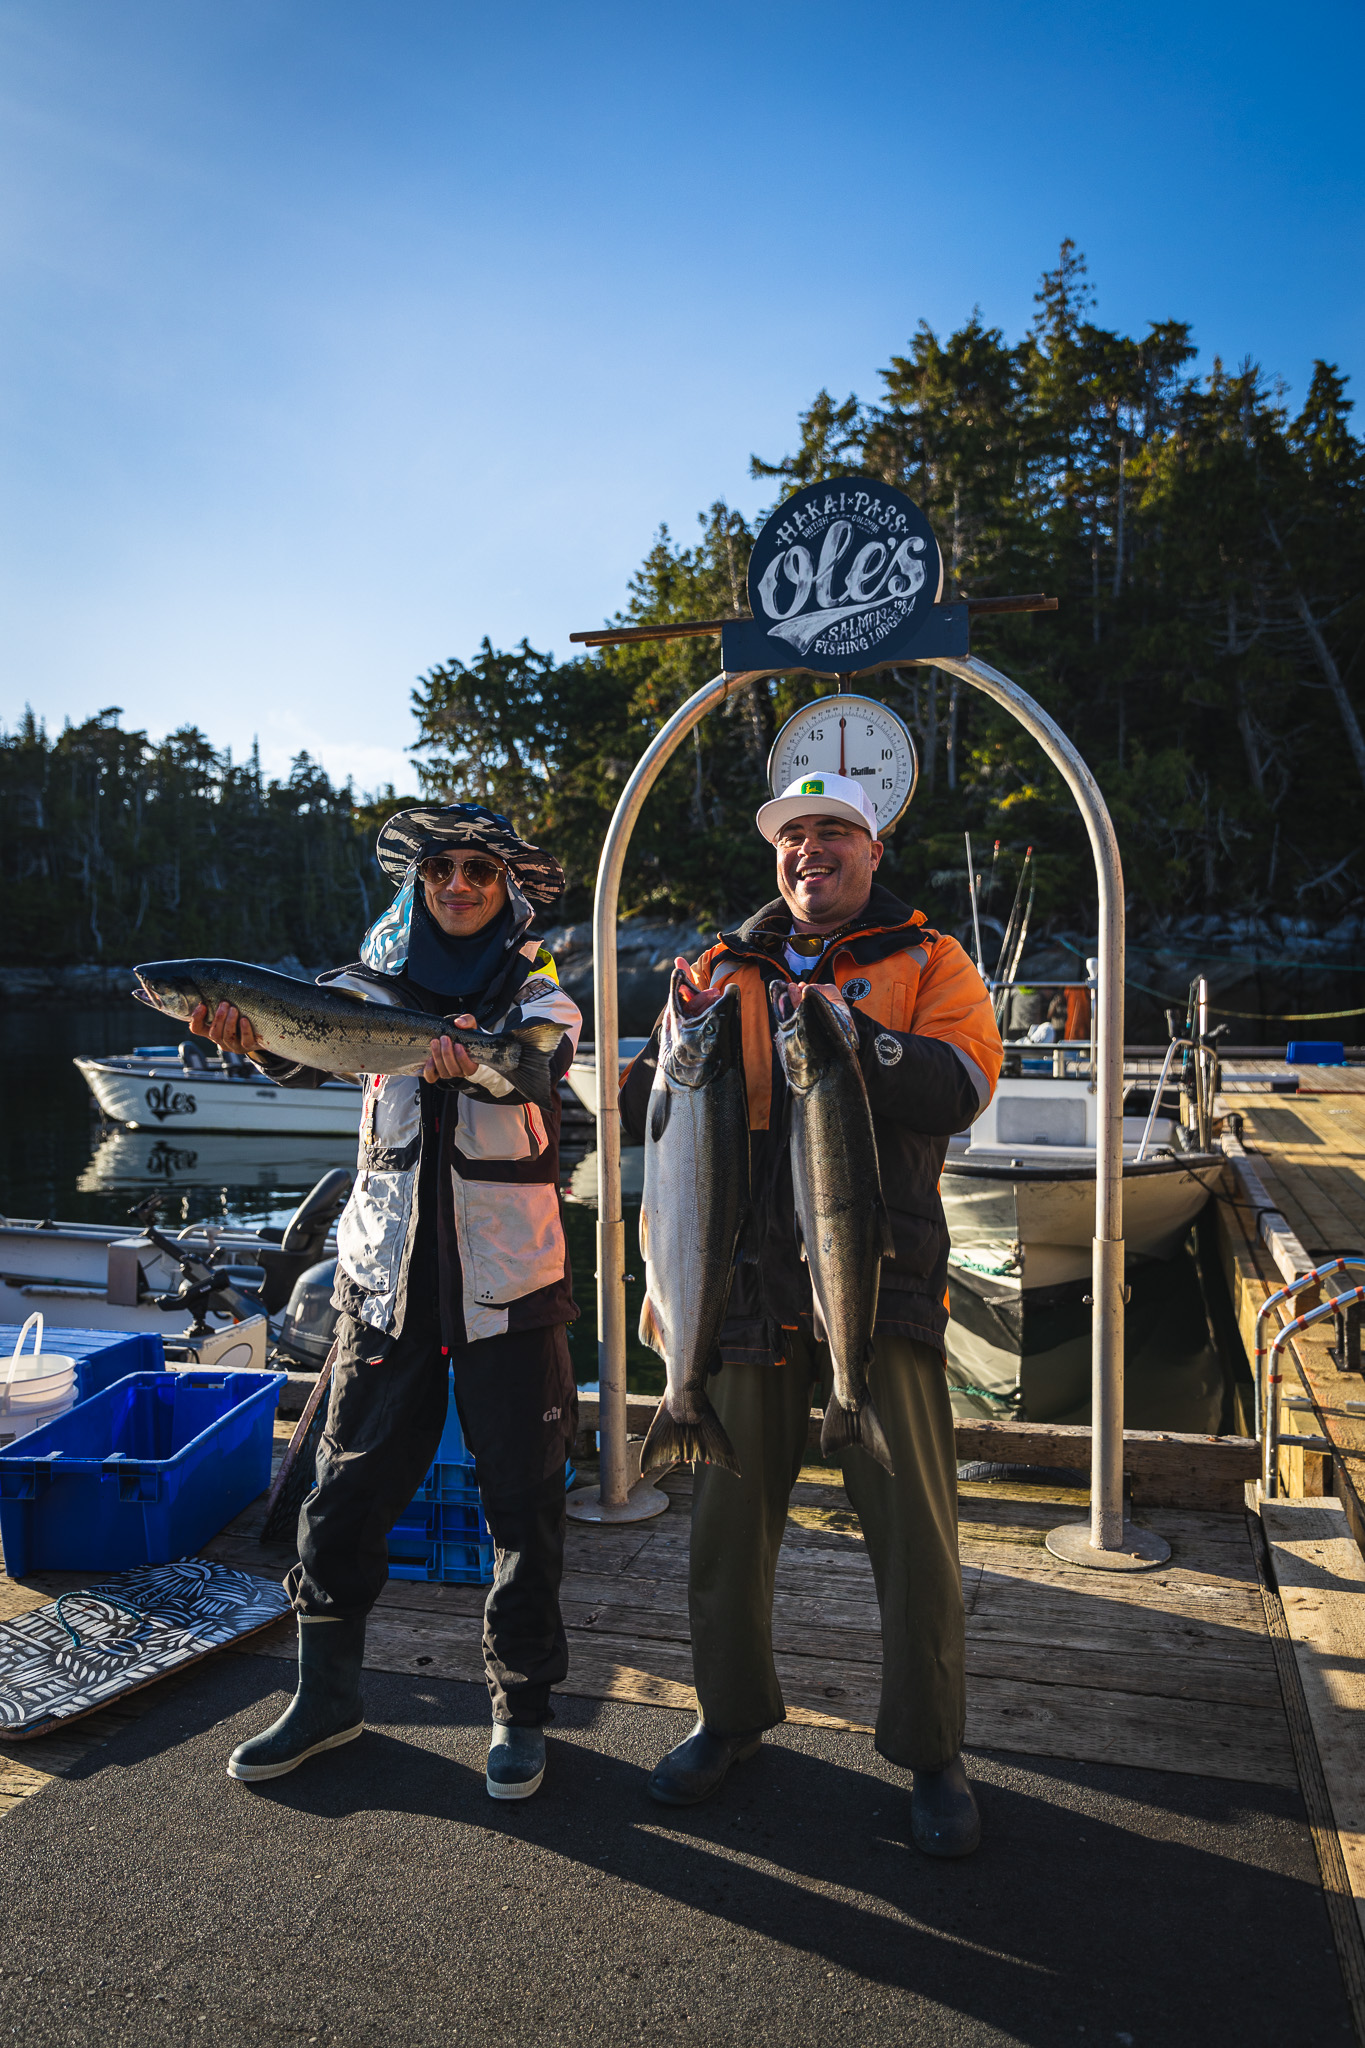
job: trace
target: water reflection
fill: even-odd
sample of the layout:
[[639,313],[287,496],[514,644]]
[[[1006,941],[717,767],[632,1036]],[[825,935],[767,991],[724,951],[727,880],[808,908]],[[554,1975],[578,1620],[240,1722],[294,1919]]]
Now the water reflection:
[[[1091,1310],[1078,1296],[1021,1309],[1018,1296],[992,1299],[964,1286],[955,1273],[950,1279],[950,1319],[946,1339],[953,1408],[956,1415],[1081,1425],[1090,1422]],[[1131,1296],[1125,1312],[1125,1426],[1211,1434],[1229,1428],[1233,1391],[1210,1325],[1204,1277],[1193,1249],[1187,1245],[1176,1258],[1134,1266],[1128,1274]]]
[[89,1161],[77,1179],[77,1190],[86,1194],[121,1191],[140,1193],[160,1188],[252,1188],[262,1190],[307,1190],[332,1167],[354,1167],[357,1147],[354,1138],[256,1137],[212,1133],[169,1135],[121,1129],[108,1131],[98,1138]]

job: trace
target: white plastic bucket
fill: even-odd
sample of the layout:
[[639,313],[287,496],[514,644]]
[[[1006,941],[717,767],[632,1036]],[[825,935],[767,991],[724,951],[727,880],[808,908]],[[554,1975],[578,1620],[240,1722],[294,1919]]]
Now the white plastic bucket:
[[[23,1325],[0,1383],[0,1446],[14,1441],[68,1410],[76,1401],[76,1360],[66,1355],[42,1352],[43,1313],[34,1312]],[[26,1356],[20,1356],[29,1331],[34,1330],[34,1350]]]

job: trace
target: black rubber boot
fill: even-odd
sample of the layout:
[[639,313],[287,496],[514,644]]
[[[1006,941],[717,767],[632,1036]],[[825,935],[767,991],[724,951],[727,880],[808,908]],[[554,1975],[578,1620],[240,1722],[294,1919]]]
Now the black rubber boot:
[[544,1731],[539,1727],[525,1727],[495,1724],[490,1744],[486,1768],[486,1788],[490,1797],[507,1800],[528,1798],[534,1794],[542,1782],[546,1765],[546,1749]]
[[283,1715],[259,1735],[236,1747],[227,1764],[228,1775],[249,1782],[271,1779],[289,1773],[314,1754],[350,1742],[363,1732],[364,1724],[359,1682],[365,1643],[365,1621],[298,1617],[298,1690]]
[[752,1757],[761,1746],[763,1730],[731,1738],[714,1735],[699,1717],[690,1735],[663,1758],[648,1781],[648,1793],[658,1802],[673,1806],[690,1806],[705,1801],[719,1790],[732,1764]]
[[927,1855],[942,1858],[964,1857],[977,1849],[981,1834],[980,1818],[960,1754],[938,1771],[914,1771],[911,1812],[911,1828],[914,1845]]

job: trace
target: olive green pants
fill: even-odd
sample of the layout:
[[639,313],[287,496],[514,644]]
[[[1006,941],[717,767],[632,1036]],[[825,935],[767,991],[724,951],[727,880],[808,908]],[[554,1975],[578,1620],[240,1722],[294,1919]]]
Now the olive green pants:
[[[883,1670],[876,1748],[899,1766],[929,1770],[944,1766],[962,1747],[965,1711],[964,1610],[957,1540],[956,1462],[952,1418],[942,1359],[932,1348],[907,1338],[879,1334],[869,1375],[871,1396],[892,1452],[895,1478],[860,1448],[848,1451],[843,1462],[845,1488],[861,1524],[874,1574],[882,1624]],[[726,1365],[706,1389],[738,1455],[742,1478],[713,1465],[696,1468],[691,1531],[689,1601],[695,1680],[703,1720],[716,1735],[736,1735],[773,1726],[786,1717],[772,1651],[774,1579],[791,1493],[806,1454],[810,1410],[829,1396],[828,1350],[793,1334],[784,1366]],[[838,1576],[830,1574],[829,1602],[838,1600]]]

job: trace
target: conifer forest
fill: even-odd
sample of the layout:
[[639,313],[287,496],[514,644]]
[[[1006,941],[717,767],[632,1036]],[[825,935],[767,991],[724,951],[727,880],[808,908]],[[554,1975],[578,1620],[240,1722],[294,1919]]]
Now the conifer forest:
[[[1321,360],[1292,405],[1270,369],[1245,361],[1194,372],[1195,336],[1174,318],[1133,337],[1101,326],[1082,257],[1068,243],[1040,284],[1032,327],[1013,345],[978,312],[947,336],[922,325],[887,362],[874,395],[816,393],[785,449],[753,456],[770,498],[832,475],[865,472],[900,486],[930,515],[946,559],[945,599],[1046,591],[1057,612],[978,619],[972,649],[1029,688],[1076,740],[1105,791],[1123,846],[1132,937],[1212,918],[1250,934],[1359,932],[1365,869],[1360,823],[1365,786],[1365,453],[1342,375]],[[0,941],[6,962],[117,962],[198,951],[317,962],[346,957],[389,893],[371,855],[381,817],[417,795],[484,801],[559,855],[570,877],[567,917],[587,913],[600,841],[624,780],[651,734],[718,666],[718,641],[705,638],[620,647],[570,660],[521,644],[436,661],[411,692],[413,788],[360,797],[301,755],[283,782],[223,753],[194,725],[160,739],[122,729],[115,711],[51,733],[30,715],[0,737],[0,864],[7,906]],[[922,757],[919,796],[888,848],[884,879],[955,924],[966,912],[963,830],[1008,864],[1035,847],[1038,932],[1094,932],[1093,866],[1074,804],[1026,735],[985,699],[929,669],[886,671],[875,685],[911,724]],[[798,676],[751,688],[699,728],[651,796],[635,836],[623,908],[721,922],[772,895],[770,855],[751,828],[771,741],[783,718],[826,685]],[[628,588],[620,624],[741,615],[752,525],[718,501],[687,540],[660,529]]]

